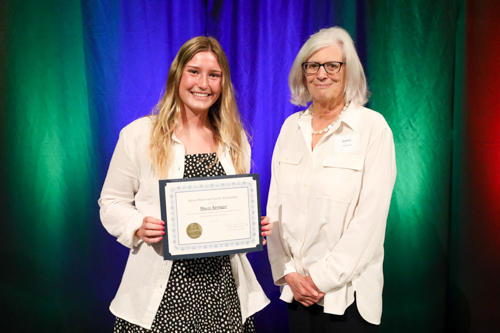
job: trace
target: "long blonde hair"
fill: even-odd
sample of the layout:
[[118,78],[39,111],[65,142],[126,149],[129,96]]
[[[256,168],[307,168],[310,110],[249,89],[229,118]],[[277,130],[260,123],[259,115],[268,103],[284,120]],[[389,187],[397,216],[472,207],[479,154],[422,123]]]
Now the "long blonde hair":
[[231,81],[228,60],[221,46],[217,40],[211,37],[200,36],[188,40],[180,49],[170,67],[164,94],[153,110],[153,125],[149,147],[150,158],[158,178],[166,178],[174,160],[173,147],[173,134],[181,120],[181,110],[182,102],[179,95],[179,85],[185,67],[195,54],[208,51],[214,54],[222,71],[221,94],[218,99],[209,109],[208,118],[213,128],[214,141],[217,147],[217,158],[219,158],[223,145],[228,145],[229,153],[236,171],[239,174],[246,173],[244,159],[244,146],[246,138],[246,133],[243,128],[234,95],[234,89]]

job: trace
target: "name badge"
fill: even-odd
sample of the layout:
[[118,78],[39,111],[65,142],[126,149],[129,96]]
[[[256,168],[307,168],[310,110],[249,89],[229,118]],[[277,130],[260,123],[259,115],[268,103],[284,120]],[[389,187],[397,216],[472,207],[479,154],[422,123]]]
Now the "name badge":
[[351,134],[342,136],[338,136],[334,137],[334,152],[340,153],[344,153],[358,151],[360,148],[360,137],[358,133],[354,133],[356,134]]

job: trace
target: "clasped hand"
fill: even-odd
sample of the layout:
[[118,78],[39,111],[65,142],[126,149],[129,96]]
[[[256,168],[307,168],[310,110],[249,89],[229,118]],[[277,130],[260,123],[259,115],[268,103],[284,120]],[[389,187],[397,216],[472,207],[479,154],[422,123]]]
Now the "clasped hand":
[[295,300],[307,307],[308,307],[318,302],[325,294],[318,289],[310,276],[303,277],[299,273],[293,272],[295,273],[290,273],[285,276],[285,280],[290,287],[293,293]]
[[[163,221],[150,216],[146,216],[143,220],[141,227],[136,231],[136,236],[140,238],[145,242],[149,244],[157,243],[162,240],[165,233],[165,224]],[[272,230],[274,226],[270,221],[268,217],[263,216],[261,219],[261,228],[263,237],[268,236],[272,234]],[[264,245],[266,244],[266,240],[264,237],[263,244]]]

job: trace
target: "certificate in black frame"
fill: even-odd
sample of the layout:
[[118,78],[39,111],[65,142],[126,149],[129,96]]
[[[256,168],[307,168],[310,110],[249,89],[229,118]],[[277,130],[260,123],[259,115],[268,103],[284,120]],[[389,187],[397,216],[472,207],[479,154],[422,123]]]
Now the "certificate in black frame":
[[[161,215],[162,221],[165,221],[165,233],[164,238],[162,241],[163,255],[165,260],[170,260],[192,258],[199,258],[224,255],[262,251],[263,251],[263,238],[261,234],[261,226],[260,221],[261,217],[260,194],[260,183],[259,174],[253,173],[251,174],[246,174],[206,177],[191,178],[173,179],[159,180],[159,184]],[[235,178],[251,178],[255,183],[255,188],[256,190],[255,197],[257,209],[257,216],[255,220],[259,240],[258,245],[251,247],[242,247],[237,249],[229,250],[223,249],[200,253],[193,253],[182,255],[176,254],[172,255],[169,246],[169,232],[168,228],[166,198],[165,189],[169,184],[176,183],[207,181],[213,181],[231,179]]]

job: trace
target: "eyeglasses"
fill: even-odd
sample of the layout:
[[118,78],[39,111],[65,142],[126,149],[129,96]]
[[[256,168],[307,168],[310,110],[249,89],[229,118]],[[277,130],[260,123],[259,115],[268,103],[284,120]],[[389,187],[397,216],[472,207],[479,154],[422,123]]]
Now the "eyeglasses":
[[301,65],[303,69],[306,74],[314,74],[318,73],[321,67],[324,67],[325,71],[330,74],[334,74],[339,73],[341,69],[343,64],[345,64],[344,62],[332,61],[331,62],[327,62],[322,64],[315,62],[306,62]]

